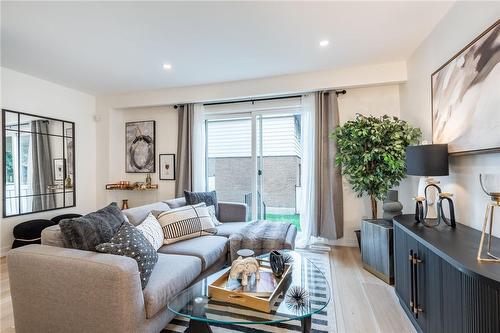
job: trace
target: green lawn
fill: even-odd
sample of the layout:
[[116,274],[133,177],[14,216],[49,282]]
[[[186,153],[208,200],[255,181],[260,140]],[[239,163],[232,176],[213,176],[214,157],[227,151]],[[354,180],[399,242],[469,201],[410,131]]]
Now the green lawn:
[[290,222],[295,225],[298,231],[302,230],[301,229],[300,226],[300,216],[297,214],[292,215],[272,214],[266,214],[266,220],[270,221],[285,222]]

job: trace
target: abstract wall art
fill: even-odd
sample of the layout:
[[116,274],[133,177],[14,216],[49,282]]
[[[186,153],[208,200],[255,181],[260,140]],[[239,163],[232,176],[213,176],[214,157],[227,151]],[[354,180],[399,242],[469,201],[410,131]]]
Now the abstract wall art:
[[140,121],[138,122],[127,122],[125,126],[126,138],[126,150],[125,154],[126,158],[126,173],[155,173],[155,121]]
[[474,40],[431,75],[432,93],[432,123],[433,143],[449,143],[449,154],[487,152],[500,150],[500,19]]

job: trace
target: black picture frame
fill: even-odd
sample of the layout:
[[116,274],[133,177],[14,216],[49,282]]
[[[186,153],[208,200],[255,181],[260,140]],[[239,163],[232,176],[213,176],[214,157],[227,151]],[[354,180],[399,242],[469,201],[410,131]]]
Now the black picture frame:
[[[125,123],[125,173],[156,173],[156,121],[152,120],[147,120],[145,121],[134,121]],[[131,153],[131,144],[137,143],[142,140],[153,147],[149,147],[147,168],[139,168],[141,167],[136,165],[134,166],[131,162],[132,158]],[[130,136],[129,128],[135,125],[137,129],[140,124],[147,124],[151,127],[147,133],[143,134],[142,133],[134,138]]]
[[[62,122],[62,133],[58,134],[57,133],[45,134],[49,136],[64,138],[68,138],[67,133],[71,134],[72,142],[72,147],[73,153],[71,157],[73,166],[75,166],[76,154],[76,148],[75,123],[70,121],[23,112],[7,109],[2,109],[2,156],[4,156],[2,165],[3,179],[3,201],[2,218],[8,218],[27,215],[42,212],[76,207],[76,194],[77,190],[76,183],[76,170],[73,170],[72,177],[72,187],[67,189],[64,185],[62,188],[62,195],[63,201],[62,206],[58,207],[39,210],[21,213],[21,201],[24,196],[18,195],[12,198],[17,199],[17,213],[7,214],[7,198],[6,169],[6,140],[5,140],[7,131],[6,126],[6,114],[9,113],[16,114],[17,118],[17,124],[15,129],[8,129],[12,132],[22,133],[29,133],[31,132],[20,129],[21,117],[22,116],[34,117],[42,119]],[[66,199],[68,194],[72,195],[71,204],[68,204]],[[64,147],[62,148],[63,159],[67,158]],[[17,163],[18,167],[16,172],[20,174],[20,163]],[[70,130],[69,132],[65,132],[65,128]],[[18,152],[19,150],[19,141],[18,139]],[[17,183],[20,189],[20,182]],[[21,192],[18,188],[19,195]]]
[[[435,140],[436,132],[435,115],[437,111],[435,109],[435,96],[434,77],[440,73],[444,69],[453,61],[463,54],[472,47],[486,35],[492,31],[492,30],[500,28],[500,19],[499,19],[463,48],[455,54],[450,59],[431,74],[431,125],[432,137],[433,143],[445,143],[449,144],[449,142],[440,142],[440,140]],[[496,147],[487,147],[483,148],[479,147],[475,149],[453,150],[455,149],[451,148],[450,149],[449,155],[465,155],[472,154],[489,153],[500,152],[500,146]]]
[[[53,159],[53,172],[54,180],[57,181],[64,181],[65,179],[65,174],[67,174],[66,166],[66,162],[64,158],[55,158],[57,159]],[[58,177],[57,168],[56,162],[61,161],[62,163],[62,173],[61,177]]]
[[[175,154],[159,154],[159,180],[176,180],[176,165]],[[172,171],[173,169],[172,175],[171,177],[167,176],[165,177],[163,173],[163,162],[168,162],[168,161],[164,161],[162,160],[169,157],[171,157],[171,161],[169,161],[171,165],[173,166]]]

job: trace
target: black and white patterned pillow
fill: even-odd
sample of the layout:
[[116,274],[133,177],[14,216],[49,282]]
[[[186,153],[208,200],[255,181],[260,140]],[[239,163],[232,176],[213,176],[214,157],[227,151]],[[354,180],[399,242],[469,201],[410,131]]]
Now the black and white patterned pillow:
[[125,222],[123,224],[117,232],[112,238],[109,243],[104,243],[100,244],[95,248],[99,252],[120,255],[130,257],[137,261],[140,274],[142,289],[146,286],[155,265],[158,260],[158,255],[156,251],[140,230],[129,223]]
[[216,192],[217,191],[203,192],[194,192],[184,191],[185,200],[187,205],[195,205],[201,203],[205,203],[207,207],[213,205],[215,209],[215,213],[218,218],[219,214],[219,210],[217,197]]

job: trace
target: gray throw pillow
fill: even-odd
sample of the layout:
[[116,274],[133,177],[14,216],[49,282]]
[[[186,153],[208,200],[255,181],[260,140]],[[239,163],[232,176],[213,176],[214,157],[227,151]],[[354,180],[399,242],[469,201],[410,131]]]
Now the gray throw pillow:
[[96,246],[102,243],[109,242],[113,236],[124,222],[124,217],[121,211],[115,202],[106,207],[94,212],[78,218],[67,219],[60,221],[59,225],[65,247],[91,251],[95,251]]
[[129,223],[125,222],[108,243],[99,244],[95,249],[99,252],[125,256],[132,258],[137,261],[139,271],[141,280],[142,289],[144,289],[148,282],[154,267],[158,259],[158,255],[156,251],[140,230]]
[[205,203],[207,207],[213,205],[215,209],[215,213],[218,218],[219,216],[219,210],[217,198],[216,193],[216,191],[204,192],[194,192],[184,191],[187,206],[188,205],[195,205],[199,203]]

